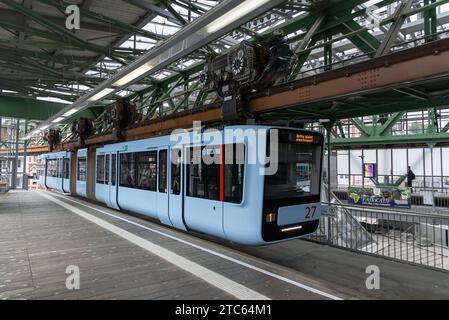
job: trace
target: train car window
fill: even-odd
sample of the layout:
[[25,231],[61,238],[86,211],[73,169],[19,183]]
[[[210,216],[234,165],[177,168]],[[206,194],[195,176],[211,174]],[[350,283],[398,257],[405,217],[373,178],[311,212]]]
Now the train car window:
[[57,172],[57,176],[58,178],[62,178],[63,176],[63,167],[64,169],[63,164],[63,159],[58,159],[57,162],[58,169]]
[[167,150],[163,150],[159,151],[159,192],[162,193],[167,193]]
[[121,187],[136,188],[136,170],[134,153],[128,153],[124,154],[120,154],[120,180],[119,184]]
[[99,155],[98,157],[97,155],[96,169],[97,175],[96,182],[99,184],[103,184],[105,183],[105,179],[104,162],[105,156],[103,155]]
[[187,158],[189,161],[186,166],[187,187],[186,194],[191,197],[200,198],[205,198],[206,193],[205,189],[206,173],[204,166],[202,165],[201,152],[201,147],[194,147],[187,149]]
[[179,149],[172,149],[171,152],[171,193],[174,195],[180,195],[181,187],[181,165],[182,161],[181,156],[181,150]]
[[82,157],[78,158],[78,165],[77,170],[78,168],[77,175],[77,180],[80,181],[86,181],[87,175],[87,160],[85,157]]
[[57,175],[57,165],[56,160],[48,160],[48,176],[51,177],[56,177]]
[[186,150],[188,151],[187,159],[191,159],[186,166],[187,188],[187,195],[191,197],[208,199],[213,200],[219,200],[220,192],[220,163],[215,159],[220,157],[220,146],[208,146],[206,147],[194,147]]
[[221,146],[208,146],[203,148],[202,153],[203,151],[203,165],[206,170],[206,198],[212,200],[220,200],[220,172],[221,150]]
[[116,174],[117,158],[116,154],[114,154],[112,155],[111,172],[111,183],[114,187],[116,184]]
[[320,182],[321,160],[322,149],[320,137],[316,135],[310,135],[310,140],[301,135],[300,140],[289,139],[289,131],[280,131],[279,136],[280,140],[278,144],[278,155],[277,172],[273,175],[265,175],[265,198],[272,200],[297,198],[298,197],[319,195],[320,189]]
[[58,176],[58,172],[57,168],[58,168],[57,164],[57,160],[55,159],[47,159],[47,176],[50,177],[56,177]]
[[157,151],[151,151],[149,152],[141,152],[136,154],[137,172],[137,188],[145,190],[153,191],[157,191]]
[[225,153],[224,176],[224,201],[226,202],[240,204],[243,199],[244,169],[245,157],[245,148],[244,144],[229,144],[224,147]]
[[63,178],[66,179],[70,179],[70,159],[68,158],[64,158],[63,161]]
[[106,158],[105,167],[105,184],[108,184],[109,182],[110,165],[110,155],[108,155],[110,154],[106,155],[105,160]]

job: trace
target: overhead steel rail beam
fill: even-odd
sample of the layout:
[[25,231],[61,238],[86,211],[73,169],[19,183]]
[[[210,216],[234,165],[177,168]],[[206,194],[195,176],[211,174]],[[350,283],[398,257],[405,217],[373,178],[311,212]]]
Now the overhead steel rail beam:
[[[314,104],[334,101],[341,98],[386,91],[428,82],[443,81],[449,81],[449,39],[444,39],[413,48],[345,67],[285,84],[254,96],[248,101],[247,110],[254,115],[290,109],[298,110],[304,114],[304,118],[308,120],[318,120],[328,116],[334,120],[359,116],[365,116],[377,114],[381,111],[374,107],[366,108],[357,114],[349,114],[345,108],[336,109],[332,107],[326,110],[314,111]],[[221,105],[215,104],[195,110],[178,113],[142,123],[126,130],[124,135],[127,140],[145,138],[172,131],[178,128],[191,128],[193,121],[200,121],[204,123],[216,123],[221,122]],[[87,145],[98,145],[114,141],[112,135],[107,133],[93,136],[87,140]],[[410,105],[393,104],[388,112],[396,112],[410,110]],[[70,149],[77,146],[75,142],[63,144],[62,149]],[[448,100],[442,99],[441,106]],[[420,109],[416,105],[413,109]]]
[[[36,129],[31,132],[27,135],[28,138],[47,128],[73,110],[78,112],[87,108],[92,105],[98,100],[123,89],[146,76],[147,76],[163,69],[172,63],[190,54],[211,42],[230,32],[239,26],[284,3],[287,0],[225,0],[208,12],[183,28],[168,39],[163,42],[117,73],[108,80],[98,86],[93,90],[80,98],[71,105],[49,119]],[[119,83],[128,76],[134,75],[138,75],[130,81],[123,84]],[[252,11],[245,11],[244,8],[250,8]],[[146,70],[140,74],[141,70]]]
[[[49,151],[49,149],[47,145],[42,145],[44,146],[33,146],[25,148],[20,148],[18,149],[18,153],[19,155],[23,155],[25,153],[28,155],[37,155],[50,152]],[[0,149],[0,156],[4,156],[9,154],[9,150],[4,149]]]
[[[313,76],[275,88],[267,94],[260,94],[249,102],[248,111],[254,113],[270,112],[293,107],[297,108],[305,107],[309,104],[334,100],[357,95],[366,94],[406,87],[424,82],[449,79],[449,39],[443,39],[414,48],[401,51],[385,56],[372,59],[359,63]],[[344,110],[329,110],[335,119],[373,115],[381,112],[374,107],[372,107],[363,111],[362,115],[348,114]],[[390,112],[403,111],[403,109],[395,110],[393,106]]]

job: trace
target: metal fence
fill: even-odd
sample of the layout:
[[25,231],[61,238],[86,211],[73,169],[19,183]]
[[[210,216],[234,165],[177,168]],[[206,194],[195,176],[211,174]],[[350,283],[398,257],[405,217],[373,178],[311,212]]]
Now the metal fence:
[[369,208],[330,203],[332,204],[324,204],[324,208],[319,229],[316,233],[308,237],[309,240],[315,241],[355,251],[413,264],[449,271],[449,216],[445,215],[404,212],[385,208]]

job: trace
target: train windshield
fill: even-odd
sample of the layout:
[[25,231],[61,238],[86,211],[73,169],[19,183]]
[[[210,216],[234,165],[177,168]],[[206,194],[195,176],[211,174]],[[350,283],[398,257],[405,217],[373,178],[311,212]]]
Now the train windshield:
[[[307,196],[316,196],[320,194],[320,181],[322,154],[322,139],[320,135],[306,134],[298,134],[295,132],[283,130],[285,131],[279,131],[279,139],[277,151],[277,159],[271,155],[272,162],[270,166],[278,167],[274,174],[265,176],[265,199],[270,200],[295,198]],[[275,152],[277,148],[272,148],[271,152]]]

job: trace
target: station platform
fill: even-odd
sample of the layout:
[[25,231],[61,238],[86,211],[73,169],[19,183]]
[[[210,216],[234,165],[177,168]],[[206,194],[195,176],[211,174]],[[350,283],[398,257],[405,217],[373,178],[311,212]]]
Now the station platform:
[[[449,278],[446,273],[364,255],[301,240],[295,240],[263,247],[243,247],[223,242],[200,235],[184,233],[158,224],[138,216],[132,216],[75,198],[50,192],[34,191],[12,191],[0,196],[0,299],[159,299],[206,300],[313,299],[449,299]],[[365,285],[368,275],[364,272],[369,265],[379,266],[380,273],[380,290],[368,290]],[[69,276],[66,272],[69,266],[79,267],[80,285],[79,290],[69,290],[66,286],[66,281]]]

